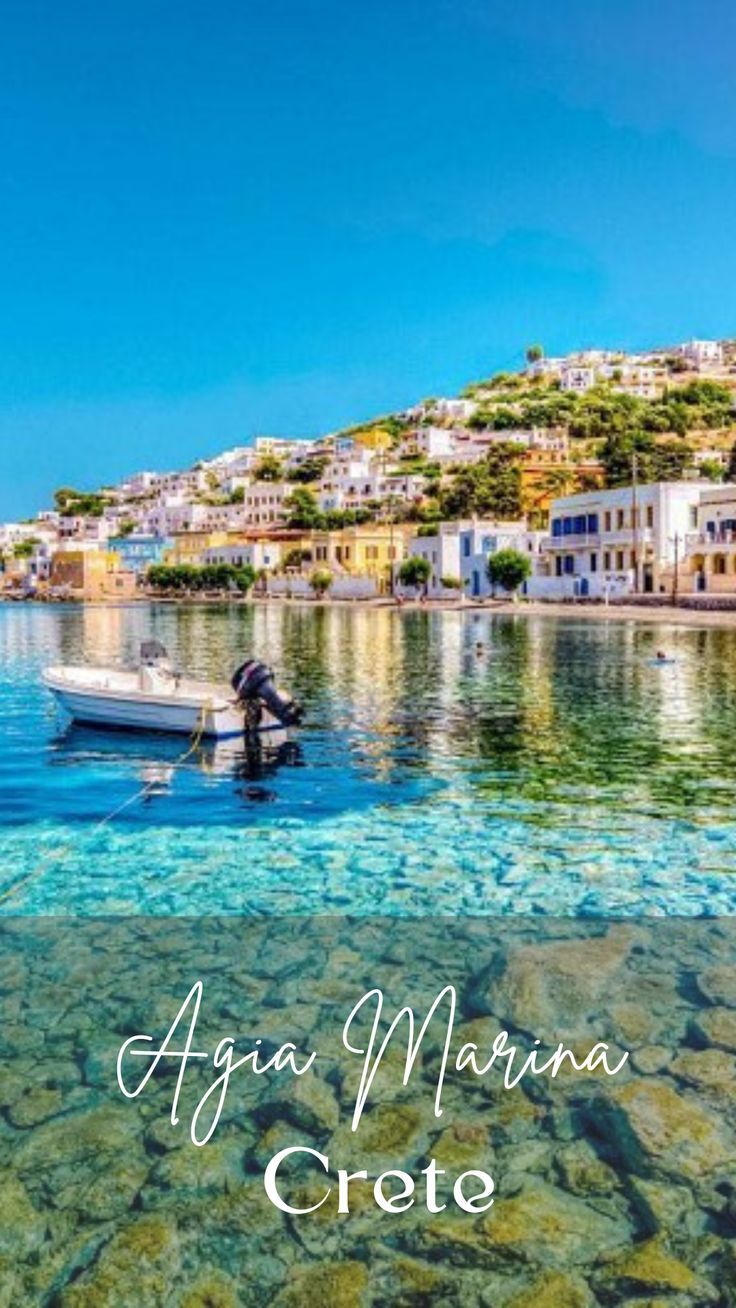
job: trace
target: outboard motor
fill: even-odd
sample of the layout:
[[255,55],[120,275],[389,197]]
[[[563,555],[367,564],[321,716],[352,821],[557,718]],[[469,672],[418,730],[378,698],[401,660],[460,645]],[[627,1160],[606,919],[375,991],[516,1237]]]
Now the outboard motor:
[[303,717],[303,708],[293,699],[284,698],[276,688],[271,670],[258,660],[248,660],[238,668],[232,678],[231,684],[239,700],[247,705],[261,701],[276,719],[285,727],[297,725]]
[[156,639],[149,639],[143,641],[140,646],[140,662],[141,666],[156,667],[169,663],[168,654],[164,645]]
[[175,670],[164,645],[156,639],[150,639],[142,642],[140,648],[139,677],[140,688],[144,691],[151,693],[157,690],[169,690],[171,680],[178,687],[180,676]]

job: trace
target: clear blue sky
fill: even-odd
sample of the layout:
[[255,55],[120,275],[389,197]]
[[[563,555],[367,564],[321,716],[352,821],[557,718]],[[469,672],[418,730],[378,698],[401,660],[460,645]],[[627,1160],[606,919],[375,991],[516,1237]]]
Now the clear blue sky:
[[540,339],[550,352],[596,343],[634,346],[697,335],[736,335],[736,94],[736,9],[731,0],[597,3],[577,0],[374,0],[365,6],[336,0],[105,0],[0,0],[0,518],[27,515],[43,505],[58,483],[91,487],[143,466],[175,467],[261,432],[306,435],[457,388],[472,378],[519,362],[524,344]]

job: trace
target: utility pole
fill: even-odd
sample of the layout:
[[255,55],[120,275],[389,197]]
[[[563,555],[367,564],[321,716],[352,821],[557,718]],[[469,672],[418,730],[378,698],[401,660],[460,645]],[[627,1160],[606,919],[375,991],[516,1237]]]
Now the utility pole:
[[394,558],[394,498],[390,495],[388,504],[389,512],[389,593],[392,598],[395,593],[395,578],[394,571],[395,567]]
[[638,595],[639,589],[639,534],[637,493],[638,487],[638,458],[635,450],[632,454],[632,518],[633,540],[634,572],[634,593]]
[[679,548],[680,536],[679,532],[675,532],[674,539],[674,563],[673,584],[672,597],[673,605],[677,606],[679,597]]

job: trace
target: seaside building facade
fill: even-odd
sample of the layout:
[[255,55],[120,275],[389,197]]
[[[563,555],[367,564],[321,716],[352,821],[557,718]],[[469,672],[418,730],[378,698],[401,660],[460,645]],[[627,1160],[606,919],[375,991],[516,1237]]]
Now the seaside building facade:
[[48,578],[49,588],[71,599],[90,600],[128,599],[135,595],[137,587],[136,573],[119,569],[117,557],[106,550],[94,548],[66,548],[55,553],[51,562]]
[[713,485],[703,491],[698,504],[695,530],[687,535],[685,542],[685,555],[678,579],[679,587],[684,592],[725,594],[736,593],[736,485]]
[[388,586],[392,570],[406,556],[409,539],[415,528],[402,524],[391,524],[374,523],[343,528],[338,531],[315,531],[310,534],[310,551],[315,565],[325,567],[335,575],[361,576],[373,579],[382,588]]
[[111,537],[108,542],[108,551],[116,556],[121,570],[134,573],[139,576],[145,573],[149,567],[162,563],[167,553],[173,546],[172,538],[161,536],[132,533],[124,536]]
[[553,500],[550,515],[550,534],[543,539],[542,549],[547,561],[547,574],[543,584],[531,589],[542,597],[612,598],[636,592],[661,594],[672,586],[672,573],[678,552],[683,552],[686,535],[697,527],[698,504],[707,482],[672,482],[589,492]]

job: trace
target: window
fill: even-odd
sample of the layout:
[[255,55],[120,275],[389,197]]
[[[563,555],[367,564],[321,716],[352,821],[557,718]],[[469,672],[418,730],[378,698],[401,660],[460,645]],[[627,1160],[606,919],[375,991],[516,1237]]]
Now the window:
[[554,519],[552,522],[552,534],[553,538],[559,538],[562,534],[563,526],[562,519]]
[[589,514],[587,517],[587,530],[589,533],[596,534],[599,528],[598,514]]
[[616,568],[619,572],[624,570],[624,552],[620,550],[616,552]]
[[624,510],[620,509],[616,513],[617,525],[617,529],[622,530],[625,525],[625,514]]
[[566,555],[564,558],[564,571],[565,575],[574,575],[574,569],[575,555]]
[[591,573],[595,573],[597,571],[598,557],[596,553],[591,553],[590,558],[590,569]]
[[604,515],[604,528],[606,532],[610,532],[612,520],[612,516],[610,511],[606,511]]
[[563,561],[562,556],[558,555],[555,560],[555,564],[556,576],[561,577],[563,573]]
[[611,565],[611,556],[609,551],[605,551],[603,557],[603,566],[605,571],[610,571]]
[[653,506],[649,505],[646,508],[646,524],[647,528],[653,528],[654,524],[654,513]]
[[465,536],[463,539],[463,556],[467,558],[470,556],[471,550],[471,541],[469,536]]

